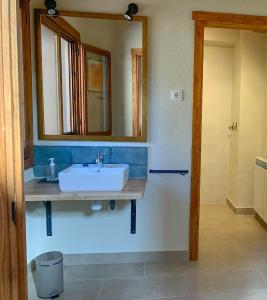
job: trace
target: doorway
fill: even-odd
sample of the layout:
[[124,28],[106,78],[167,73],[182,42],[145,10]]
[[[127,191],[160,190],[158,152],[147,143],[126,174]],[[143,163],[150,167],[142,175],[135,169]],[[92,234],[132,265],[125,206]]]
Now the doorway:
[[[234,42],[241,30],[245,36],[255,34],[260,34],[265,35],[267,18],[262,17],[216,13],[194,12],[192,17],[195,21],[195,55],[194,80],[193,130],[192,149],[192,174],[191,197],[190,220],[190,260],[197,260],[199,251],[199,230],[200,208],[201,198],[216,199],[215,194],[211,195],[211,190],[206,186],[201,183],[201,178],[205,176],[205,172],[208,170],[207,166],[209,159],[202,158],[203,154],[207,156],[208,152],[216,146],[216,140],[204,149],[203,144],[207,142],[206,140],[210,135],[209,126],[212,125],[204,122],[210,112],[203,106],[203,96],[210,96],[216,101],[220,101],[217,96],[220,94],[224,98],[223,102],[217,103],[216,107],[217,111],[220,116],[220,123],[215,126],[222,126],[223,130],[229,130],[228,136],[224,142],[225,146],[221,155],[221,159],[216,160],[217,164],[223,163],[224,168],[222,165],[212,166],[223,171],[220,176],[227,175],[228,169],[227,164],[231,164],[231,155],[230,150],[234,145],[234,138],[239,126],[238,118],[233,118],[233,113],[230,101],[230,96],[226,90],[232,89],[231,85],[234,81],[234,75],[231,71],[228,77],[224,76],[223,71],[228,72],[233,62],[233,51],[228,49],[234,46]],[[209,78],[205,77],[208,72],[203,73],[204,67],[204,52],[206,56],[209,51],[209,59],[213,61],[218,66],[214,68],[221,71],[216,73],[218,81],[222,82],[220,76],[226,77],[224,83],[220,85],[219,90],[213,91],[214,87],[204,91],[203,87]],[[210,29],[209,33],[218,37],[218,31],[222,31],[224,27],[226,30],[231,31],[233,40],[229,41],[227,47],[216,47],[211,47],[205,52],[205,32]],[[225,194],[231,204],[229,194],[234,191],[227,191],[231,187],[224,176],[224,180],[217,178],[216,196],[222,200]],[[214,44],[209,46],[222,46],[222,41],[217,41],[217,45]],[[259,110],[259,105],[255,102],[252,106]],[[226,132],[222,132],[224,138]],[[223,138],[217,136],[218,140]],[[230,124],[225,128],[225,124]],[[217,59],[220,54],[220,60]],[[212,124],[212,115],[210,121]],[[210,95],[204,94],[209,92]],[[217,193],[221,190],[221,194]],[[211,81],[215,78],[210,78]]]

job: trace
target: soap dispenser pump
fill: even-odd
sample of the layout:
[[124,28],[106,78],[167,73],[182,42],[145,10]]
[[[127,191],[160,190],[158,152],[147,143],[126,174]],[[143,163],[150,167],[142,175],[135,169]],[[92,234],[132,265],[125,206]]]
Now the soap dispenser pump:
[[50,163],[49,166],[49,172],[48,181],[55,181],[56,179],[56,167],[55,160],[54,158],[50,158],[48,159]]

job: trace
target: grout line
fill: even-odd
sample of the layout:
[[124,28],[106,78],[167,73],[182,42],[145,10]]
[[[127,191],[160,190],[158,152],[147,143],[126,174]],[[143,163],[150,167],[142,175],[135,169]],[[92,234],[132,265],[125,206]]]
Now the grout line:
[[[81,278],[69,280],[66,280],[66,282],[83,282],[90,281],[111,280],[115,279],[113,280],[131,279],[137,279],[142,278],[144,277],[143,273],[142,275],[138,275],[124,276],[115,276],[107,277],[85,278]],[[153,275],[149,275],[149,276],[154,277],[160,276],[163,274],[157,274]]]
[[[165,272],[167,273],[146,274],[145,269],[143,273],[143,274],[138,275],[122,276],[123,275],[119,276],[103,277],[85,278],[80,278],[68,280],[64,281],[67,282],[84,282],[88,281],[113,280],[134,279],[140,279],[146,277],[150,278],[167,277],[178,275],[183,276],[181,277],[185,278],[185,275],[178,272],[171,273]],[[246,271],[248,270],[243,270]]]
[[146,275],[146,263],[144,261],[144,278]]
[[148,297],[150,298],[145,298],[131,299],[134,300],[171,300],[171,299],[175,300],[179,300],[179,299],[183,300],[184,298],[185,297],[187,298],[188,296],[172,296],[168,297],[164,297],[154,298]]
[[265,283],[267,283],[267,281],[264,277],[261,271],[263,271],[258,269],[256,270],[259,275],[264,282]]
[[186,276],[184,274],[184,278],[185,292],[187,298],[189,295],[188,284],[188,280]]
[[97,296],[97,300],[101,299],[100,298],[101,293],[103,288],[104,282],[104,278],[101,283],[101,285]]

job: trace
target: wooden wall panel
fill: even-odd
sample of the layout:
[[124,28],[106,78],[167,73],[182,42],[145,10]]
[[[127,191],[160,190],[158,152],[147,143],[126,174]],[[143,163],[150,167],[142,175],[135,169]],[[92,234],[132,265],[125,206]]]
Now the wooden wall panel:
[[[18,35],[18,16],[19,2],[16,0],[0,0],[0,75],[0,116],[0,221],[0,272],[1,276],[0,285],[0,299],[21,300],[27,300],[26,264],[25,229],[25,216],[23,184],[23,162],[22,121],[23,93],[22,88],[23,82],[20,78],[19,66],[21,66],[21,60],[19,60]],[[13,222],[11,213],[12,203],[16,204],[16,222]]]

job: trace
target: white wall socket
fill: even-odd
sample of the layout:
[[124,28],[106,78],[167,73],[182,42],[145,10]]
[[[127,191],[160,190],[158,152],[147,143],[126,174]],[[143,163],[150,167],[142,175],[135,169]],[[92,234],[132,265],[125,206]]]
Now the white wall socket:
[[177,89],[175,90],[170,90],[170,100],[173,101],[183,101],[183,90],[181,89]]

